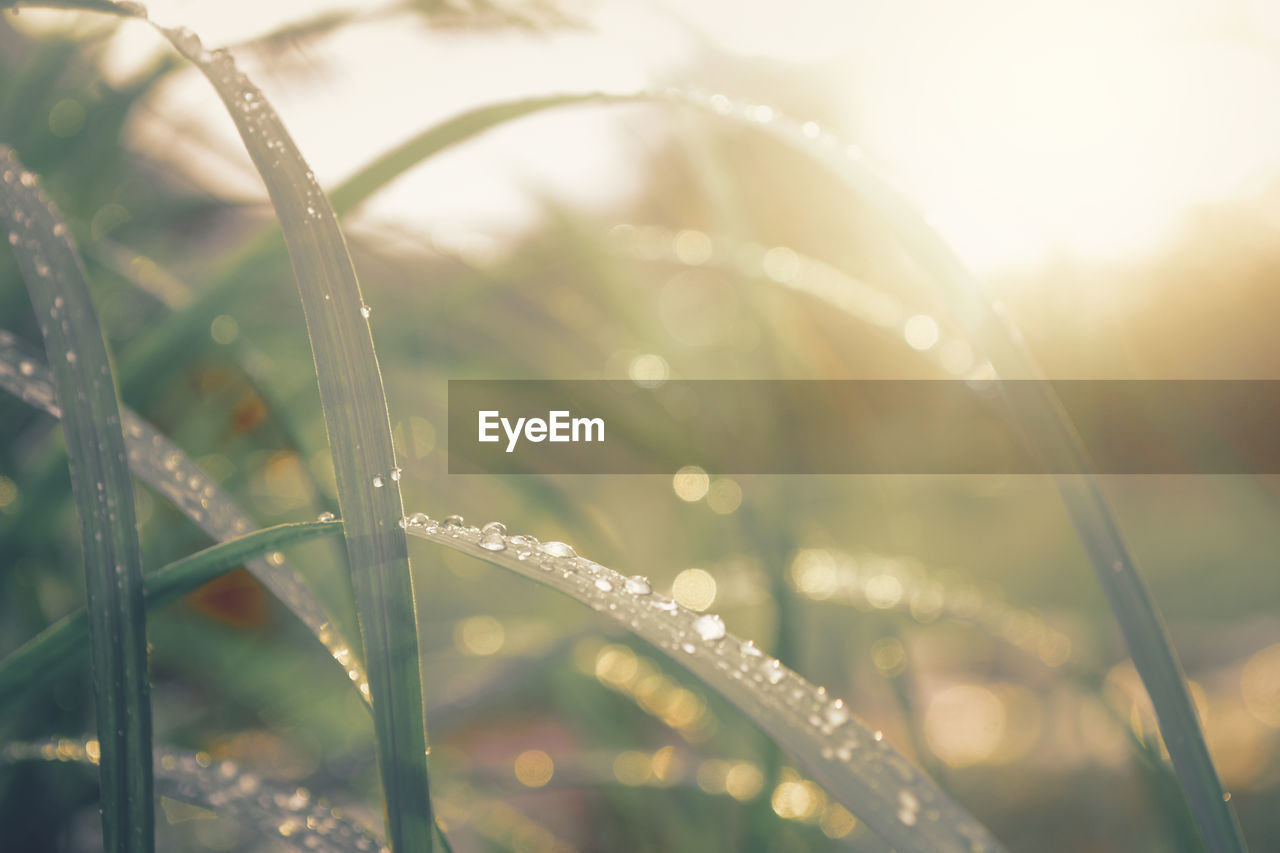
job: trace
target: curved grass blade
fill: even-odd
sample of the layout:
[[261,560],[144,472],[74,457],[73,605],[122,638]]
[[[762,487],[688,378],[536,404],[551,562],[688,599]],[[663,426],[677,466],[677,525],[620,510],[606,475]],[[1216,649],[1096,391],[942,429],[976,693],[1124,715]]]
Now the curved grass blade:
[[[1013,406],[1012,413],[1032,445],[1046,461],[1047,470],[1072,472],[1053,476],[1156,711],[1161,733],[1205,845],[1212,851],[1245,851],[1243,836],[1211,758],[1190,695],[1186,677],[1161,616],[1101,490],[1083,444],[1048,383],[1038,383],[1039,397]],[[759,124],[784,142],[815,157],[869,205],[928,274],[969,335],[1001,378],[1036,378],[1040,373],[1011,319],[985,296],[981,285],[919,213],[862,161],[857,147],[846,146],[816,125],[772,117],[762,123],[760,107],[735,103],[722,96],[680,95],[681,101],[745,122]]]
[[150,708],[145,611],[140,544],[117,395],[104,339],[79,258],[53,205],[37,190],[35,176],[24,170],[8,148],[0,148],[0,206],[7,215],[9,236],[50,356],[57,402],[60,407],[74,494],[79,515],[85,562],[89,629],[98,732],[102,744],[100,774],[104,846],[107,851],[151,851],[154,847]]
[[503,526],[492,523],[481,529],[463,524],[454,518],[441,524],[419,513],[402,521],[409,534],[457,550],[556,589],[618,621],[623,627],[657,647],[725,697],[787,750],[808,773],[900,853],[973,853],[1002,850],[988,832],[915,767],[854,716],[841,700],[831,697],[755,647],[728,633],[719,616],[695,613],[654,592],[645,578],[628,578],[576,554],[570,546],[557,542],[540,543],[531,536],[508,536]]
[[[278,525],[208,548],[169,564],[143,578],[147,609],[163,607],[219,576],[239,566],[248,559],[298,542],[341,533],[341,521]],[[89,619],[86,610],[79,610],[56,622],[0,661],[0,717],[37,688],[60,676],[77,660],[77,653],[88,639]]]
[[[305,853],[367,853],[384,850],[381,841],[368,829],[320,801],[315,801],[306,789],[282,786],[240,769],[232,760],[212,761],[206,755],[157,746],[154,752],[156,791],[163,796],[213,811],[219,815],[240,821],[263,838]],[[37,760],[97,764],[100,749],[98,741],[58,738],[36,743],[20,742],[7,745],[0,753],[0,761],[11,762]]]
[[[134,475],[162,494],[216,541],[225,542],[243,535],[255,527],[247,514],[208,476],[185,453],[128,408],[122,406],[122,420],[130,467]],[[368,686],[364,667],[354,648],[328,615],[323,605],[307,586],[302,574],[282,558],[275,560],[257,558],[246,561],[245,567],[283,604],[308,627],[352,681],[367,704]],[[62,417],[45,364],[24,349],[13,335],[0,328],[0,388],[57,417]]]
[[389,837],[395,850],[431,850],[433,838],[426,760],[426,739],[414,600],[404,533],[394,523],[403,513],[389,415],[363,297],[336,216],[277,114],[224,50],[208,52],[190,30],[160,30],[205,75],[224,102],[269,192],[293,263],[315,360],[322,406],[334,464],[351,573],[366,655],[380,770],[387,807]]

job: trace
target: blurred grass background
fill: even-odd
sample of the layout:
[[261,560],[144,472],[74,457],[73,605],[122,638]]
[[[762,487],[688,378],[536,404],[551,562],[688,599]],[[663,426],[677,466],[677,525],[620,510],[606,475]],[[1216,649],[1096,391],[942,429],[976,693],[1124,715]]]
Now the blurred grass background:
[[[729,626],[839,696],[950,791],[1015,851],[1196,850],[1143,696],[1056,492],[1041,478],[733,478],[449,477],[443,452],[447,378],[910,378],[942,375],[909,336],[858,323],[785,288],[799,252],[871,283],[946,331],[948,319],[879,226],[811,166],[762,136],[657,107],[575,107],[556,136],[541,119],[498,131],[519,144],[523,127],[544,159],[563,166],[629,139],[624,187],[591,204],[507,172],[521,223],[428,228],[365,216],[348,228],[387,384],[408,510],[504,521],[511,530],[564,541],[621,572],[646,574],[687,605],[721,612]],[[460,849],[563,850],[882,849],[877,840],[794,771],[742,717],[653,652],[618,635],[583,608],[456,554],[415,561],[438,807]],[[160,51],[104,77],[122,40],[101,20],[22,14],[0,22],[0,138],[19,152],[72,223],[118,363],[129,364],[159,323],[185,306],[271,217],[260,195],[235,183],[238,155],[223,134],[165,112],[191,73]],[[990,275],[1051,378],[1270,378],[1280,358],[1271,328],[1280,262],[1276,189],[1194,206],[1159,250],[1110,261],[1058,252],[1035,266]],[[1109,478],[1106,486],[1192,678],[1213,753],[1253,850],[1279,848],[1280,572],[1275,478]],[[313,791],[378,825],[371,728],[357,698],[296,622],[242,572],[155,616],[151,622],[156,740],[206,752]],[[256,261],[196,339],[125,386],[125,400],[183,447],[266,525],[337,508],[304,324],[281,246]],[[82,603],[76,523],[56,424],[7,396],[0,408],[0,653]],[[93,850],[98,832],[92,776],[63,767],[24,764],[0,768],[0,826],[13,850]],[[824,71],[731,53],[705,40],[678,79],[717,84],[796,115],[846,125]],[[576,10],[530,7],[522,14],[419,4],[394,16],[447,55],[490,39],[524,57],[555,50],[554,34],[586,27]],[[280,89],[320,89],[362,57],[342,52],[343,19],[339,16],[239,47]],[[86,731],[93,720],[84,673],[27,697],[21,717],[0,722],[4,741]],[[159,497],[139,487],[138,510],[148,568],[206,545],[204,537]],[[234,822],[167,804],[159,838],[162,849],[245,849],[251,839]],[[334,542],[318,542],[289,553],[353,629]],[[1,324],[30,342],[40,337],[10,255],[0,258]],[[410,82],[378,93],[373,108],[408,115],[433,93]],[[704,235],[741,246],[736,269],[708,265]],[[601,113],[611,129],[572,122],[585,109]],[[341,114],[299,119],[341,125]]]

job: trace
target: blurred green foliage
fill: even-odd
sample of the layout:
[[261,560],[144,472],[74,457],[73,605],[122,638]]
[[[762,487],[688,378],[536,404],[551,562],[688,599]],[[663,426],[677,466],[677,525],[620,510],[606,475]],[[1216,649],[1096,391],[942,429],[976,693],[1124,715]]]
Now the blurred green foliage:
[[[742,504],[727,513],[676,498],[668,478],[449,478],[444,458],[445,379],[624,376],[636,355],[659,354],[675,377],[704,378],[934,376],[934,367],[893,337],[750,275],[634,256],[608,236],[614,221],[548,205],[542,228],[500,256],[479,258],[359,232],[351,239],[387,384],[409,511],[464,514],[573,545],[610,566],[668,585],[686,568],[705,567],[718,579],[715,607],[731,626],[838,696],[930,772],[1014,851],[1195,850],[1194,838],[1106,610],[1052,486],[1035,478],[740,478]],[[452,553],[416,581],[439,809],[461,849],[801,850],[882,845],[815,799],[799,812],[777,802],[786,760],[739,715],[652,651],[619,638],[583,608]],[[270,220],[261,206],[219,197],[135,147],[128,121],[178,66],[167,58],[116,88],[95,67],[112,29],[33,38],[0,23],[0,140],[16,149],[69,219],[119,364],[150,347],[155,328],[184,310],[174,292],[200,295],[239,260],[253,258],[205,331],[142,380],[125,380],[125,400],[185,449],[265,524],[312,518],[336,506],[310,351],[282,246],[247,257],[244,246]],[[154,617],[150,627],[157,740],[226,757],[318,792],[378,825],[371,727],[356,697],[289,614],[244,574],[224,580]],[[1247,661],[1279,636],[1275,478],[1110,478],[1106,485],[1207,706],[1209,739],[1253,850],[1280,848],[1277,720],[1264,724],[1240,696]],[[1279,259],[1248,209],[1208,211],[1168,262],[1124,274],[1138,295],[1127,314],[1091,312],[1094,271],[1064,265],[1007,300],[1050,376],[1265,376],[1278,355],[1270,327]],[[672,141],[647,161],[647,189],[626,214],[630,220],[797,250],[881,286],[922,313],[939,313],[922,283],[869,217],[811,167],[765,138],[669,117]],[[83,603],[74,512],[57,425],[12,398],[0,398],[0,654]],[[93,777],[63,766],[0,765],[0,831],[9,850],[93,850],[97,831]],[[907,604],[847,606],[796,571],[801,548],[848,555],[945,582],[952,615],[924,619]],[[0,721],[0,742],[84,733],[93,723],[83,671],[24,697],[20,714]],[[146,566],[156,568],[209,543],[160,497],[139,488],[139,513]],[[341,582],[342,549],[320,541],[289,551],[352,631],[355,622]],[[162,825],[161,849],[246,849],[247,835],[216,820]],[[11,256],[0,252],[0,325],[31,342],[40,339]],[[757,71],[756,98],[813,118],[820,107]],[[523,785],[512,770],[530,749],[548,753],[557,769],[545,787]],[[763,782],[726,796],[726,770],[708,759],[750,762]],[[652,669],[652,695],[611,668],[609,653]],[[1069,636],[1070,655],[1041,654],[1020,630]],[[625,785],[627,753],[649,755],[647,782]],[[997,720],[996,744],[973,762],[964,749]],[[668,708],[681,690],[695,697],[694,723]]]

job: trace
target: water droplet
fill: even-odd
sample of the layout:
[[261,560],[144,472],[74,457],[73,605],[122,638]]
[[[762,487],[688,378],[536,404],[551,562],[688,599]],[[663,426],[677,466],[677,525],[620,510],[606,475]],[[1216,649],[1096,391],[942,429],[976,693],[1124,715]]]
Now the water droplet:
[[541,545],[541,550],[547,554],[556,557],[572,557],[577,554],[572,547],[565,543],[557,541],[549,541]]
[[762,653],[752,640],[747,640],[741,645],[741,650],[744,655],[750,657],[759,657]]
[[372,480],[372,484],[374,488],[382,488],[384,485],[384,478],[380,475],[375,475]]
[[876,730],[873,734],[874,740],[878,743],[883,741],[884,736],[882,731]]
[[505,550],[507,546],[506,540],[501,533],[491,531],[487,533],[483,533],[478,543],[479,547],[486,550],[495,552]]
[[911,826],[915,825],[917,821],[917,816],[920,809],[920,803],[917,797],[909,790],[903,789],[899,792],[898,801],[900,807],[897,815],[899,819],[904,825]]
[[361,316],[367,319],[371,316],[371,308],[366,304],[362,304],[360,308],[360,312]]
[[444,518],[441,526],[447,528],[460,528],[464,526],[464,518],[460,515],[452,514]]
[[839,727],[848,721],[850,717],[849,711],[842,700],[837,699],[834,703],[827,707],[825,716],[828,724],[833,727]]
[[693,625],[694,629],[703,640],[710,641],[718,640],[726,636],[726,628],[724,623],[718,615],[710,614],[705,614],[694,621]]
[[72,350],[68,350],[66,354],[66,361],[69,363],[75,363],[77,358],[76,353]]
[[685,653],[689,654],[693,654],[696,652],[696,648],[693,644],[688,642],[683,642],[680,647]]
[[200,61],[196,57],[204,58],[205,54],[201,39],[187,27],[179,27],[172,30],[167,31],[180,51],[196,61]]
[[335,516],[334,513],[327,511],[320,513],[317,517],[318,522],[330,522],[335,520]]
[[402,469],[398,467],[393,467],[389,473],[390,479],[394,482],[399,482],[401,478],[402,473]]
[[22,375],[27,376],[31,376],[35,371],[35,366],[30,360],[22,360],[19,365],[19,370]]
[[506,535],[506,528],[503,523],[496,521],[492,521],[483,525],[481,528],[481,533],[496,533],[500,535]]
[[624,586],[627,592],[634,595],[647,595],[652,592],[652,588],[647,578],[640,576],[633,576],[626,579]]
[[594,586],[599,590],[603,592],[611,592],[614,588],[612,583],[605,578],[601,577],[594,580]]
[[538,540],[533,537],[521,534],[517,534],[510,537],[508,541],[510,545],[520,548],[532,548],[538,546]]
[[418,512],[402,520],[407,521],[407,524],[417,527],[427,527],[431,520],[425,513]]
[[766,680],[771,684],[777,685],[784,677],[785,673],[779,660],[773,658],[765,668]]

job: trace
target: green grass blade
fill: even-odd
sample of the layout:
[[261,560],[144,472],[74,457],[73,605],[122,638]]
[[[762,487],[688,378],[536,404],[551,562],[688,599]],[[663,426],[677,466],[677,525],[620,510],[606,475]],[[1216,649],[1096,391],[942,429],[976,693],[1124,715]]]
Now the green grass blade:
[[454,523],[441,524],[419,515],[405,520],[406,530],[413,536],[460,551],[560,591],[619,622],[622,627],[654,645],[721,694],[774,739],[824,788],[900,853],[975,853],[1002,849],[989,833],[921,772],[849,712],[845,704],[728,632],[718,617],[692,612],[653,592],[646,580],[627,577],[575,554],[562,543],[540,543],[530,537],[506,535],[505,529],[479,528]]
[[590,92],[527,98],[488,105],[469,110],[431,127],[401,143],[362,168],[335,188],[330,195],[334,210],[341,216],[348,214],[374,194],[408,171],[441,152],[475,137],[488,130],[529,115],[550,109],[578,104],[608,102],[619,97],[599,92]]
[[[244,771],[228,760],[212,763],[196,754],[158,746],[155,752],[156,791],[162,796],[206,809],[239,822],[268,842],[273,850],[280,846],[308,853],[366,853],[381,849],[381,842],[376,835],[338,810],[312,798],[306,790],[264,780],[255,774]],[[10,744],[0,751],[0,762],[51,761],[94,764],[98,745],[96,741],[59,738],[35,743],[21,742]]]
[[[125,441],[132,473],[160,493],[217,541],[228,541],[246,533],[256,525],[224,491],[180,449],[128,408],[122,408]],[[309,588],[300,572],[284,560],[250,559],[244,565],[264,586],[308,627],[352,681],[364,701],[368,702],[367,676],[357,652]],[[21,399],[60,418],[48,368],[23,348],[13,335],[0,328],[0,387]]]
[[[1069,472],[1054,478],[1154,707],[1164,741],[1205,845],[1211,850],[1232,853],[1246,849],[1243,836],[1212,761],[1190,695],[1186,678],[1164,623],[1097,482],[1092,465],[1071,422],[1047,383],[1039,383],[1040,397],[1014,406],[1013,415],[1050,470]],[[783,141],[815,157],[869,205],[880,221],[888,225],[927,274],[998,375],[1004,378],[1035,378],[1040,373],[1012,322],[988,301],[980,284],[918,212],[861,161],[860,152],[843,146],[815,126],[775,119],[763,126]],[[751,123],[758,110],[738,104],[728,113],[734,118]],[[711,103],[695,98],[692,105],[712,109]]]
[[[298,542],[341,533],[341,521],[277,525],[203,550],[174,562],[144,577],[147,609],[163,607],[252,558]],[[79,610],[56,622],[0,661],[0,716],[4,716],[18,703],[37,688],[62,674],[74,663],[89,634],[89,616],[85,610]]]
[[144,853],[154,848],[154,813],[151,759],[151,729],[145,611],[140,544],[117,395],[104,338],[78,256],[67,235],[66,226],[10,151],[0,147],[0,206],[6,214],[9,236],[43,334],[52,366],[55,392],[61,410],[72,482],[80,521],[85,563],[94,693],[101,750],[101,804],[105,850]]
[[426,740],[414,600],[404,533],[396,524],[403,511],[387,406],[363,297],[334,212],[282,123],[261,92],[238,69],[226,51],[206,52],[195,35],[185,30],[162,30],[175,46],[205,74],[223,100],[265,184],[275,208],[295,272],[315,360],[322,406],[334,463],[348,556],[363,639],[371,691],[380,772],[387,805],[388,833],[393,849],[409,851],[431,850],[433,838],[426,760]]

